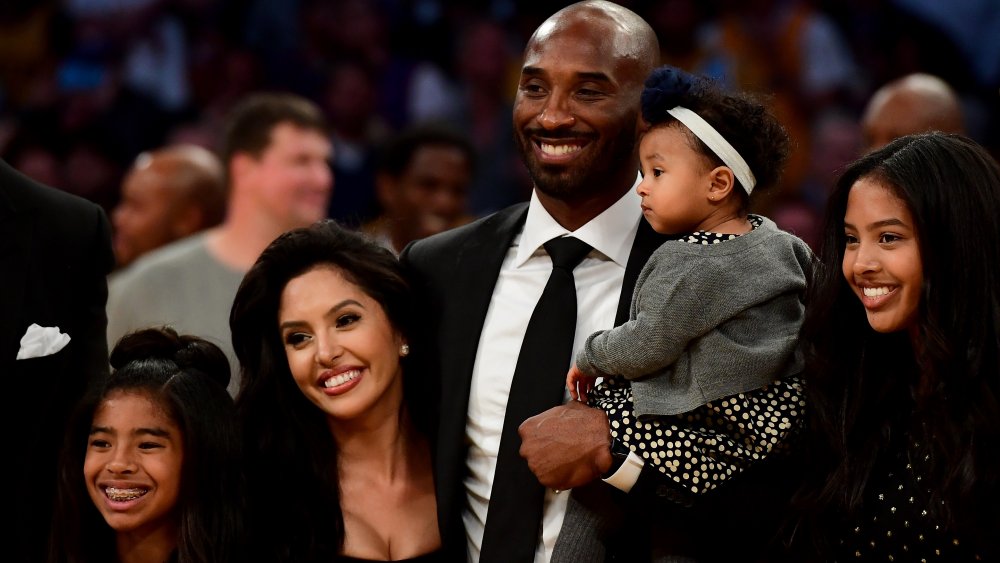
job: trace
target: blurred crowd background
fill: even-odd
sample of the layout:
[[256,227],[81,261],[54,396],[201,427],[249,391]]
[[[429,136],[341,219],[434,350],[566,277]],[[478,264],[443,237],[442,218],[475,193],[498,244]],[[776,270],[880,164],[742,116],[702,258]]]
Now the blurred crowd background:
[[[224,113],[241,97],[254,91],[290,91],[315,101],[332,127],[334,186],[329,215],[357,227],[380,213],[374,185],[378,152],[395,135],[412,124],[447,123],[468,137],[478,154],[466,205],[469,216],[481,215],[529,197],[530,182],[512,143],[511,111],[521,51],[533,28],[569,1],[531,0],[5,0],[0,3],[0,156],[30,177],[114,209],[127,172],[140,152],[185,142],[215,150]],[[658,32],[665,62],[767,95],[796,142],[782,185],[761,210],[812,243],[829,184],[841,167],[863,151],[862,112],[875,89],[913,71],[934,74],[949,83],[961,100],[967,133],[994,153],[1000,152],[1000,0],[624,0],[620,2],[643,16]]]

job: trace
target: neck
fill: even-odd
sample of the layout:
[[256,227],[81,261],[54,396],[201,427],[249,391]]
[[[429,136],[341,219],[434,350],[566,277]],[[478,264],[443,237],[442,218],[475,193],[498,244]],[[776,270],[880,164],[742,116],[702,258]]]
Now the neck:
[[330,424],[338,449],[338,465],[342,474],[353,472],[360,473],[393,481],[405,473],[407,461],[411,458],[410,453],[419,440],[405,409],[400,409],[396,416],[383,417],[381,421],[355,424],[345,424],[341,421]]
[[714,213],[700,223],[694,230],[725,234],[744,234],[748,232],[752,229],[751,225],[746,215],[741,213],[736,212],[719,210],[719,212]]
[[552,217],[563,227],[570,231],[575,231],[605,211],[617,202],[631,187],[631,183],[614,192],[600,193],[577,198],[563,197],[558,197],[546,194],[537,189],[535,191],[541,204]]
[[211,252],[220,262],[233,269],[244,272],[250,269],[264,249],[276,238],[286,230],[285,226],[278,224],[268,216],[253,209],[241,208],[239,202],[233,201],[235,207],[231,209],[224,223],[208,233],[208,244]]
[[172,553],[176,549],[177,531],[173,526],[161,526],[155,530],[146,532],[125,532],[116,534],[116,544],[119,563],[155,563],[166,562]]

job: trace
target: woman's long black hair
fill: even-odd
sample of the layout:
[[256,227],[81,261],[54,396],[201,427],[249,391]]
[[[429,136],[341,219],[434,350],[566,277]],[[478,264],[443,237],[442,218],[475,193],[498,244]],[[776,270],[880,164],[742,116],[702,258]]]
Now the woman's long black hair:
[[[234,348],[241,365],[242,381],[236,404],[245,439],[255,553],[264,561],[301,562],[330,561],[342,551],[344,527],[340,501],[336,446],[324,413],[305,398],[291,376],[280,335],[278,316],[281,294],[290,280],[318,266],[331,266],[380,304],[393,327],[406,339],[411,334],[410,292],[395,255],[364,237],[342,228],[331,220],[287,232],[271,243],[245,277],[235,298],[230,318]],[[421,401],[415,398],[420,380],[404,377],[404,396],[411,419],[426,435]],[[409,358],[401,358],[405,371]]]
[[[810,413],[812,461],[819,466],[797,501],[802,515],[799,529],[821,553],[835,515],[854,515],[862,507],[864,491],[880,450],[907,432],[930,458],[927,478],[935,519],[962,535],[983,541],[998,530],[996,475],[1000,467],[1000,249],[1000,167],[983,148],[964,137],[934,133],[901,138],[853,163],[843,174],[829,200],[820,255],[822,264],[811,287],[803,333],[807,351],[806,379]],[[878,334],[869,326],[864,309],[845,281],[841,266],[845,248],[844,220],[850,189],[861,178],[891,190],[908,208],[914,220],[923,269],[923,285],[914,340],[907,332]]]

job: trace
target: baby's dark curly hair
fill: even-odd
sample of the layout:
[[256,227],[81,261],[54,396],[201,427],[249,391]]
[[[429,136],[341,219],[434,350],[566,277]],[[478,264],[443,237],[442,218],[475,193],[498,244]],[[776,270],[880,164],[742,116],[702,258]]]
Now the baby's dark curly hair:
[[[790,139],[785,129],[760,101],[748,93],[725,93],[711,80],[691,74],[672,66],[667,65],[654,70],[647,79],[640,99],[643,119],[653,128],[680,123],[666,111],[677,106],[682,106],[696,113],[715,128],[741,155],[747,163],[756,180],[753,192],[755,196],[775,185],[780,177],[783,166],[790,152]],[[692,141],[692,146],[716,166],[724,164],[719,157],[684,126],[684,131]],[[750,202],[744,187],[740,184],[745,206]]]

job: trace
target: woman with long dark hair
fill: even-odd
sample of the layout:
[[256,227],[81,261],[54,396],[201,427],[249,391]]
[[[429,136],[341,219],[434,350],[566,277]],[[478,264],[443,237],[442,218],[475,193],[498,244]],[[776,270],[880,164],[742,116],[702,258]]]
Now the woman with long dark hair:
[[423,431],[422,403],[414,396],[422,384],[417,374],[407,371],[411,342],[410,292],[394,254],[330,221],[280,235],[263,253],[245,277],[237,293],[230,318],[234,345],[243,374],[236,406],[245,435],[254,555],[260,561],[302,562],[376,560],[438,561],[440,547],[429,444]]
[[799,518],[792,543],[815,560],[943,561],[996,560],[1000,555],[1000,504],[996,476],[1000,469],[1000,225],[1000,166],[980,147],[964,137],[936,133],[903,137],[853,163],[841,178],[829,202],[821,257],[823,265],[814,278],[803,334],[808,350],[806,381],[812,430],[810,459],[817,469],[798,498]]

